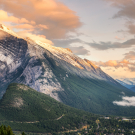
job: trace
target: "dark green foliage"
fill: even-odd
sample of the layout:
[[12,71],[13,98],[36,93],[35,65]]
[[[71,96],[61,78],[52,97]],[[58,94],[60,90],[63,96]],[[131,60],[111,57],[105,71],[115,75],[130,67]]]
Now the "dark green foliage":
[[50,132],[48,133],[55,132],[53,131],[58,132],[72,129],[73,130],[81,127],[87,123],[94,126],[95,120],[96,120],[98,116],[84,111],[73,108],[63,104],[44,94],[38,92],[32,89],[27,86],[20,84],[12,83],[8,88],[1,101],[0,102],[0,124],[11,125],[12,129],[16,131],[21,130],[19,131],[38,132]]
[[4,125],[0,126],[0,135],[14,135],[12,130],[10,126],[6,127],[7,126]]
[[[116,118],[112,115],[109,120],[106,119],[102,116],[97,115],[77,109],[68,106],[63,104],[44,94],[38,92],[32,89],[27,86],[20,84],[12,83],[8,88],[1,101],[0,102],[0,125],[3,124],[7,126],[1,126],[1,133],[0,135],[13,135],[13,133],[8,125],[10,125],[14,131],[22,133],[22,135],[25,135],[24,131],[30,135],[35,135],[45,133],[50,133],[53,135],[57,134],[60,135],[74,135],[79,133],[84,134],[87,132],[88,135],[93,135],[102,133],[103,134],[109,134],[113,133],[115,134],[122,133],[127,134],[127,135],[131,133],[132,129],[134,129],[135,125],[134,117],[132,117],[133,121],[132,122],[128,122],[122,121],[121,117]],[[22,99],[23,103],[22,105],[18,106],[14,106],[15,100],[19,103],[17,99],[17,98]],[[88,129],[81,129],[84,125],[88,125]],[[97,124],[96,120],[99,120],[99,123]],[[7,128],[5,127],[8,126]]]
[[[59,91],[58,93],[60,98],[64,104],[80,109],[94,113],[99,114],[105,115],[134,116],[135,114],[135,107],[119,106],[113,104],[113,101],[121,101],[122,99],[123,94],[122,93],[124,92],[126,96],[135,96],[135,93],[119,85],[114,85],[103,80],[93,79],[91,78],[81,77],[75,74],[70,73],[75,70],[79,70],[77,71],[80,72],[79,69],[61,60],[59,65],[55,63],[57,60],[53,57],[46,54],[44,55],[50,65],[50,67],[55,75],[57,79],[61,84],[62,88],[63,86],[64,91]],[[68,74],[68,77],[66,77],[66,74]],[[66,69],[65,67],[67,67],[67,71]]]
[[23,131],[22,134],[22,135],[26,135]]

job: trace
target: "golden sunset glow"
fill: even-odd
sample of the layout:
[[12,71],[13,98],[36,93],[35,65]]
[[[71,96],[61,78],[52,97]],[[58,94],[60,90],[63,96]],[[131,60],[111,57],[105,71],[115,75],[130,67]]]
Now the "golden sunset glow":
[[[135,62],[134,64],[135,56],[135,48],[134,50],[135,42],[135,19],[134,15],[135,11],[135,2],[132,0],[97,0],[93,1],[81,0],[76,1],[62,0],[0,0],[0,23],[4,24],[11,29],[16,32],[19,36],[24,37],[29,37],[34,40],[38,40],[58,47],[69,48],[76,54],[82,58],[86,58],[94,62],[98,66],[99,66],[112,77],[120,77],[124,76],[129,78],[134,78],[135,68]],[[115,68],[115,73],[113,72]],[[110,70],[107,69],[110,68]]]

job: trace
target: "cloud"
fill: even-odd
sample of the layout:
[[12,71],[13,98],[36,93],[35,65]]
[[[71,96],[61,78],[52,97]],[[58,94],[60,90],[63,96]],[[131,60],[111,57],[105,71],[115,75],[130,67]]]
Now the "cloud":
[[[106,62],[98,61],[100,62],[95,62],[93,61],[94,64],[100,67],[111,67],[116,69],[121,68],[127,68],[125,69],[131,72],[135,72],[135,63],[133,62],[128,61],[127,59],[124,59],[120,61],[116,60],[110,60]],[[115,70],[110,68],[109,68],[109,70]]]
[[126,96],[124,96],[123,98],[122,96],[122,101],[113,101],[113,104],[121,106],[135,106],[135,96],[130,97]]
[[135,39],[130,39],[122,43],[118,42],[113,42],[115,43],[109,42],[98,42],[100,43],[93,42],[89,43],[91,42],[86,42],[78,38],[71,38],[67,39],[56,39],[51,41],[53,42],[55,46],[60,47],[67,47],[71,49],[73,49],[69,47],[71,47],[71,44],[78,43],[78,44],[80,43],[84,45],[87,45],[98,50],[105,50],[123,48],[129,48],[135,46]]
[[125,59],[119,62],[120,63],[125,64],[129,64],[131,63],[127,60]]
[[130,39],[122,43],[118,42],[113,42],[115,43],[109,42],[98,42],[100,43],[95,42],[91,43],[86,43],[93,48],[94,48],[98,50],[106,50],[110,49],[123,48],[127,48],[131,47],[135,45],[135,39]]
[[[34,28],[41,29],[47,29],[47,26],[45,25],[35,25],[37,24],[33,21],[29,21],[24,18],[19,18],[12,16],[10,16],[7,14],[8,13],[2,10],[0,10],[0,22],[10,22],[15,24],[17,25],[10,26],[12,25],[8,26],[12,29],[15,28],[21,31],[18,32],[16,33],[22,37],[29,37],[34,40],[39,40],[46,43],[53,44],[52,41],[46,39],[46,36],[38,34],[31,33],[36,29]],[[2,39],[2,35],[4,34],[0,34],[0,35]]]
[[21,24],[23,25],[18,25],[14,26],[14,28],[21,29],[33,29],[34,31],[34,26],[29,24]]
[[135,1],[133,0],[104,0],[112,3],[111,4],[111,5],[116,7],[120,9],[115,15],[114,17],[121,17],[122,16],[130,18],[135,19],[134,12],[135,14]]
[[[0,4],[2,9],[8,13],[8,14],[12,14],[12,19],[8,20],[11,21],[13,20],[13,22],[18,23],[18,20],[15,19],[20,18],[24,18],[25,22],[23,23],[33,23],[34,28],[35,26],[34,33],[37,34],[46,35],[47,38],[51,38],[51,39],[55,38],[60,38],[65,37],[68,32],[75,32],[77,28],[81,26],[82,24],[79,18],[74,11],[71,10],[66,6],[60,2],[59,2],[56,0],[12,0],[14,1],[6,0],[1,0]],[[38,29],[37,26],[38,26],[43,29]]]
[[125,5],[119,6],[120,10],[114,17],[117,17],[115,18],[120,17],[126,17],[131,19],[135,19],[134,12],[135,14],[135,2],[133,1],[131,1],[131,2]]
[[130,51],[130,52],[123,54],[126,56],[123,58],[130,60],[135,60],[135,52],[134,51]]
[[128,27],[128,32],[131,34],[135,34],[135,24],[131,23],[129,23],[127,27]]
[[94,62],[97,66],[108,67],[113,67],[117,68],[122,67],[128,67],[129,63],[130,65],[131,63],[125,59],[121,61],[114,60],[110,60],[106,62],[100,62],[102,61],[98,62]]
[[85,42],[78,38],[70,38],[68,39],[59,39],[55,40],[57,39],[53,40],[52,40],[55,46],[60,47],[68,47],[71,45],[69,44],[78,43],[83,43]]
[[24,18],[18,18],[13,16],[9,16],[8,13],[2,10],[0,10],[0,21],[5,22],[10,22],[19,24],[20,23],[33,23],[31,22],[30,22]]
[[78,55],[89,55],[90,53],[90,51],[86,49],[82,46],[74,47],[75,46],[70,46],[75,43],[78,44],[80,43],[85,44],[85,42],[78,38],[71,38],[73,39],[70,38],[68,39],[59,39],[55,40],[57,39],[53,40],[52,40],[54,44],[54,46],[68,48],[75,54]]
[[134,66],[130,67],[129,68],[129,69],[131,72],[135,72],[135,63]]
[[113,42],[115,43],[109,42],[98,42],[100,43],[94,42],[90,42],[92,43],[83,41],[82,40],[78,38],[74,38],[72,39],[67,39],[55,40],[51,40],[53,41],[55,46],[63,47],[63,46],[65,47],[70,45],[71,44],[75,43],[79,43],[87,45],[92,47],[93,48],[97,49],[98,50],[105,50],[112,49],[123,48],[127,48],[131,47],[135,45],[135,39],[130,39],[122,43],[118,42]]
[[72,46],[69,47],[75,55],[90,55],[90,51],[89,51],[82,46],[76,47],[70,47]]
[[46,43],[53,45],[52,41],[51,41],[47,39],[46,38],[44,35],[41,35],[29,33],[29,31],[25,30],[27,31],[24,31],[18,32],[19,35],[26,38],[27,37],[28,37],[35,41],[36,40]]
[[[133,0],[106,0],[104,1],[110,2],[112,6],[117,8],[120,10],[112,17],[115,18],[119,18],[124,17],[128,19],[129,21],[129,19],[133,21],[135,20],[135,14],[134,16],[135,12],[135,1]],[[129,24],[128,26],[127,24],[128,31],[126,32],[129,32],[131,34],[135,34],[135,25],[133,24]]]

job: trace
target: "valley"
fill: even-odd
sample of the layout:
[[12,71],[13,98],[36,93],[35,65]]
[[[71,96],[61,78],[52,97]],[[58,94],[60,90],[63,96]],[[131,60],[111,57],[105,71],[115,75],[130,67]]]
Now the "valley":
[[[6,125],[6,126],[10,125],[15,135],[19,135],[21,132],[18,131],[24,131],[28,135],[39,135],[37,134],[44,135],[48,134],[56,135],[54,134],[61,135],[70,135],[83,134],[87,135],[98,134],[116,134],[120,135],[122,133],[126,135],[130,134],[134,134],[135,128],[134,130],[135,124],[135,117],[131,117],[111,116],[106,116],[98,115],[87,112],[73,108],[63,104],[44,94],[40,93],[29,87],[22,84],[21,84],[14,83],[10,84],[0,103],[0,125]],[[22,100],[17,100],[20,99]]]

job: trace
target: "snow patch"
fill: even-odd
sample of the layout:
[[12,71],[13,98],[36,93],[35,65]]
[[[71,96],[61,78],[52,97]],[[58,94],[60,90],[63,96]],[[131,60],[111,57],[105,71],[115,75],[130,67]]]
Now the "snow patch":
[[8,33],[13,36],[20,38],[17,34],[5,26],[6,25],[0,24],[0,30],[1,30]]

